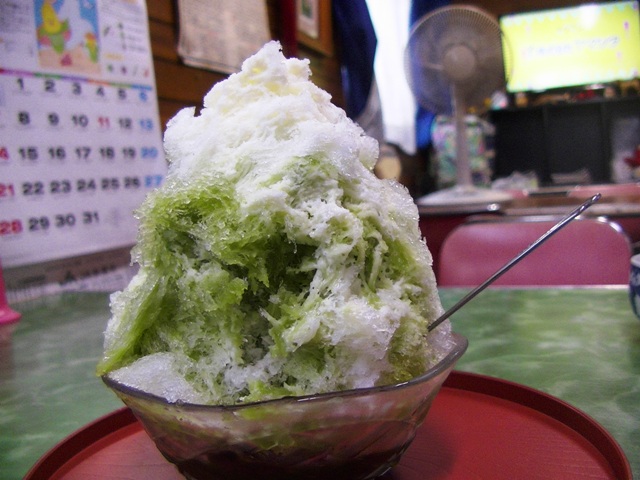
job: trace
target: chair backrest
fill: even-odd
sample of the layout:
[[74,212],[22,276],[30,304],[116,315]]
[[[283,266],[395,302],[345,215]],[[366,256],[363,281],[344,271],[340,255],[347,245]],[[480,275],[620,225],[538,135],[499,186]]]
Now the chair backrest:
[[[629,239],[618,225],[603,218],[588,218],[578,217],[565,226],[495,281],[493,285],[603,285],[628,283],[631,248]],[[477,286],[491,276],[556,224],[560,218],[540,217],[519,217],[514,216],[488,219],[471,219],[452,230],[445,239],[440,252],[438,274],[438,284],[444,286]]]

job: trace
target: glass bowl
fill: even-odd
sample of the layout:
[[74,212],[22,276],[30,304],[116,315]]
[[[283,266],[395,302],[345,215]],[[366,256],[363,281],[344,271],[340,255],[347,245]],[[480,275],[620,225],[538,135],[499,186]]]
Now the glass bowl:
[[444,359],[421,376],[400,384],[299,397],[290,397],[260,402],[230,406],[213,406],[168,402],[164,399],[121,384],[106,375],[102,379],[133,412],[165,458],[174,464],[184,476],[190,479],[258,480],[263,479],[313,479],[352,480],[376,478],[394,466],[413,440],[437,393],[457,361],[464,353],[468,345],[467,338],[452,333],[451,349]]

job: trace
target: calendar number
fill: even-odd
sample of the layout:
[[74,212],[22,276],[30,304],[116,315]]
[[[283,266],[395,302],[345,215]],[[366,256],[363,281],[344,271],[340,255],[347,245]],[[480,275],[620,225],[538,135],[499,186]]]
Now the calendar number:
[[98,124],[101,129],[109,129],[110,127],[110,121],[109,117],[105,116],[99,116],[98,119]]
[[15,196],[15,192],[14,185],[10,183],[9,184],[1,183],[0,184],[0,198],[6,198],[13,197]]
[[100,158],[103,160],[111,160],[115,159],[115,149],[112,147],[101,147],[99,150]]
[[101,178],[101,189],[104,190],[110,190],[114,191],[119,189],[120,187],[120,182],[118,178],[114,177],[109,177],[105,178]]
[[140,178],[138,177],[124,177],[124,188],[127,189],[136,189],[140,187],[141,185]]
[[143,147],[140,149],[141,153],[141,158],[146,159],[154,159],[158,157],[158,149],[155,147]]
[[25,111],[19,111],[17,114],[17,120],[19,124],[23,126],[27,126],[31,124],[31,120],[29,112]]
[[82,223],[86,225],[99,223],[99,213],[96,211],[83,211],[82,214]]
[[83,128],[87,128],[89,124],[89,119],[87,115],[83,114],[73,114],[71,117],[72,122],[75,127]]
[[139,124],[140,128],[144,131],[152,131],[154,127],[154,123],[152,119],[148,118],[143,118],[139,120]]
[[72,213],[68,213],[66,214],[59,214],[55,215],[54,219],[54,223],[57,228],[72,227],[76,224],[76,216]]
[[54,112],[52,112],[47,115],[47,118],[49,125],[54,127],[59,125],[60,123],[60,118],[58,114]]
[[34,196],[39,196],[45,194],[45,187],[43,182],[39,181],[32,182],[22,182],[22,194],[29,197]]
[[23,229],[22,222],[16,218],[12,220],[0,220],[0,236],[5,236],[22,233]]
[[27,147],[21,147],[17,150],[22,160],[25,160],[34,161],[38,159],[38,151],[37,147],[29,146]]
[[49,158],[52,160],[64,160],[66,157],[66,152],[65,148],[61,146],[56,146],[58,147],[49,147],[48,150]]
[[96,191],[96,183],[94,179],[78,179],[76,182],[76,190],[81,193],[94,192]]
[[55,195],[58,194],[66,194],[70,193],[72,189],[72,185],[70,181],[65,179],[66,180],[54,180],[50,182],[50,193]]
[[44,231],[48,230],[50,226],[50,222],[48,216],[42,216],[38,217],[30,217],[28,220],[28,228],[29,232]]
[[144,180],[144,184],[146,188],[154,188],[160,186],[162,182],[163,176],[161,175],[146,175]]
[[52,79],[45,79],[44,84],[44,91],[48,93],[56,93],[56,82]]
[[91,147],[85,146],[80,146],[75,148],[75,152],[76,156],[79,160],[84,160],[88,159],[91,153]]
[[122,117],[118,119],[118,121],[119,127],[123,130],[131,130],[133,127],[133,122],[131,118],[127,117]]
[[134,160],[136,157],[136,149],[133,147],[126,147],[122,148],[122,154],[125,160]]

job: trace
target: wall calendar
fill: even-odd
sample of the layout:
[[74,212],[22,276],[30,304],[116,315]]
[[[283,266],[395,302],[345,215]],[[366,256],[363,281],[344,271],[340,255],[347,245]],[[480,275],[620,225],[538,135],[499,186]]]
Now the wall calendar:
[[5,269],[108,250],[134,244],[137,224],[133,213],[148,192],[161,184],[166,175],[145,0],[0,0],[0,259]]

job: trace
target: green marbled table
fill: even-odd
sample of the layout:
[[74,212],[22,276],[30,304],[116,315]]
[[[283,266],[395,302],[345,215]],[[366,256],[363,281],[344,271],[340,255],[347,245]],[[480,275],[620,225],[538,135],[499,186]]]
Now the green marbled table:
[[[454,316],[455,329],[470,339],[469,349],[458,365],[458,369],[504,378],[539,389],[567,401],[595,419],[613,435],[626,453],[636,477],[640,475],[640,323],[631,312],[626,289],[613,287],[576,289],[491,289],[483,293]],[[13,328],[0,327],[0,479],[20,479],[42,455],[66,436],[89,422],[123,406],[93,373],[102,348],[102,334],[109,316],[108,294],[82,293],[59,296],[13,306],[24,316]],[[441,294],[444,305],[449,307],[464,294],[465,290],[443,289]]]

